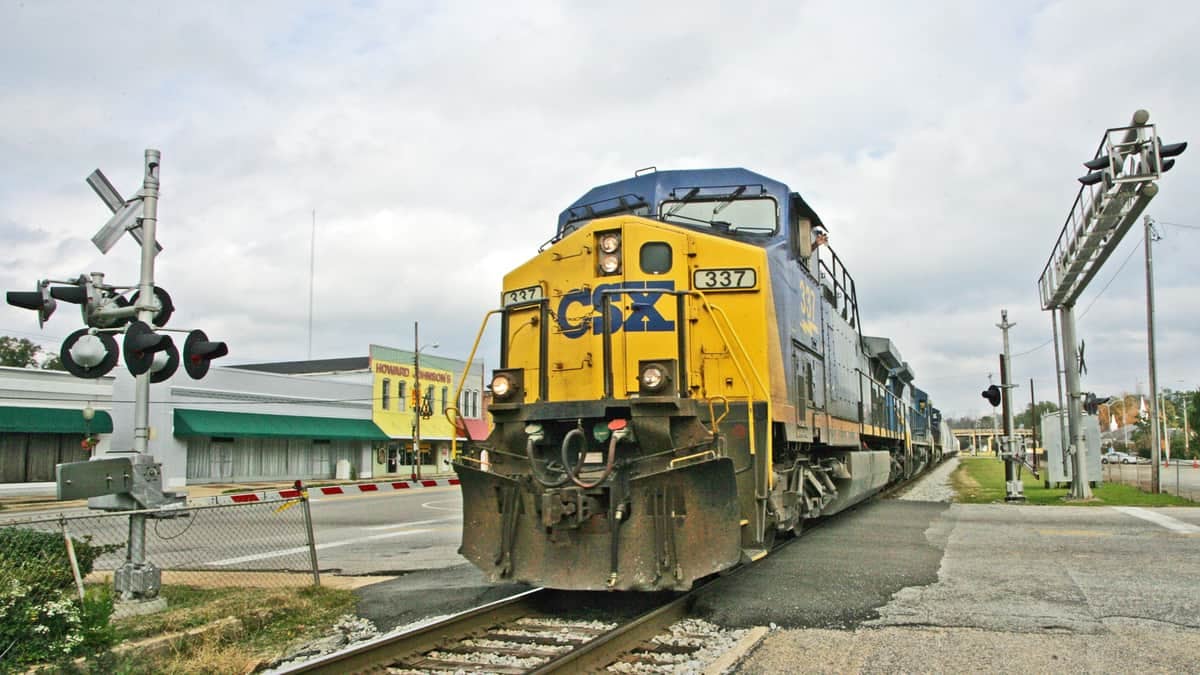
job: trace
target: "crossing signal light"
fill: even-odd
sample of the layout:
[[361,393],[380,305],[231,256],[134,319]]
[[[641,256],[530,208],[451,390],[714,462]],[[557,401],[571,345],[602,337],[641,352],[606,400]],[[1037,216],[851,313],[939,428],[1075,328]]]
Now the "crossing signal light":
[[92,333],[87,327],[71,333],[64,341],[60,350],[60,359],[65,369],[76,377],[92,379],[101,377],[111,371],[119,359],[119,349],[116,341],[110,333]]
[[172,341],[167,348],[154,354],[150,371],[150,383],[159,383],[168,379],[177,371],[180,361],[180,354],[178,349]]
[[57,303],[52,295],[48,282],[39,280],[36,291],[10,291],[6,293],[6,299],[8,304],[18,307],[38,311],[40,329],[56,309]]
[[1090,415],[1097,415],[1099,406],[1108,403],[1111,399],[1111,397],[1105,397],[1101,398],[1090,392],[1085,395],[1083,406],[1085,412]]
[[211,360],[224,356],[228,354],[228,348],[225,342],[215,341],[209,341],[207,335],[201,330],[196,329],[190,332],[185,342],[183,354],[184,368],[193,379],[201,379],[207,374]]
[[1000,405],[1002,396],[1001,390],[999,386],[992,384],[987,389],[982,392],[982,396],[994,407]]
[[1161,164],[1161,172],[1164,173],[1170,170],[1175,164],[1175,159],[1165,159],[1176,157],[1183,153],[1187,148],[1187,142],[1183,142],[1170,144],[1163,144],[1160,139],[1156,139],[1157,151],[1157,155]]
[[138,376],[149,371],[153,364],[155,354],[172,346],[172,341],[169,336],[155,333],[146,323],[136,320],[131,322],[126,330],[123,347],[125,364],[132,375]]
[[[153,292],[158,309],[151,321],[157,327],[162,327],[166,325],[172,315],[175,308],[168,292],[164,289],[158,286],[153,286]],[[134,293],[129,302],[130,305],[137,305],[140,295],[140,291]]]

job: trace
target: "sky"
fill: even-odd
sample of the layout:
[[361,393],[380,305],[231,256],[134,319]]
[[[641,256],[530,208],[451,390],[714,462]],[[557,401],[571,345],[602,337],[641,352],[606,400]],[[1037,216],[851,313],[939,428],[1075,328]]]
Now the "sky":
[[[440,355],[466,358],[485,312],[498,305],[501,278],[553,235],[558,212],[593,186],[627,177],[646,166],[670,169],[741,166],[779,180],[802,194],[830,228],[830,243],[856,279],[863,333],[891,337],[939,408],[952,417],[991,413],[980,393],[998,373],[1000,310],[1008,309],[1016,400],[1057,400],[1050,314],[1041,309],[1036,284],[1105,129],[1126,125],[1136,109],[1146,109],[1166,142],[1200,139],[1200,2],[702,2],[307,2],[109,3],[0,1],[0,288],[31,291],[39,278],[65,279],[100,270],[111,284],[136,285],[140,252],[128,236],[104,256],[89,240],[110,215],[83,180],[98,167],[127,198],[140,187],[145,148],[162,151],[156,277],[178,307],[169,328],[200,328],[231,347],[225,364],[366,355],[369,343],[412,349],[414,322]],[[1193,148],[1167,173],[1146,213],[1159,222],[1153,252],[1159,387],[1200,388],[1200,283],[1194,262],[1200,252],[1200,148]],[[1132,230],[1077,303],[1079,338],[1086,344],[1083,389],[1103,395],[1149,391],[1145,260],[1141,225]],[[43,330],[30,311],[0,306],[0,334],[29,338],[52,352],[82,322],[62,303]],[[479,351],[490,369],[498,356],[494,333]]]

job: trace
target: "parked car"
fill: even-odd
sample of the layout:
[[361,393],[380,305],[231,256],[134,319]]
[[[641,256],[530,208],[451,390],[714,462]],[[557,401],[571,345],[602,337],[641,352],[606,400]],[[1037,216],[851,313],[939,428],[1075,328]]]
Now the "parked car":
[[1145,460],[1139,456],[1119,451],[1113,451],[1102,455],[1101,462],[1106,463],[1135,464],[1147,462],[1150,460]]

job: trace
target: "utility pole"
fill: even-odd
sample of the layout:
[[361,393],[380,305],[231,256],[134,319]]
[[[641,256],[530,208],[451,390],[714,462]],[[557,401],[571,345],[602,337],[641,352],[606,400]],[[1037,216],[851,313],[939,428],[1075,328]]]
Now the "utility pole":
[[1004,448],[1003,457],[1005,462],[1006,502],[1017,502],[1025,500],[1022,483],[1017,474],[1017,440],[1014,433],[1014,422],[1010,394],[1015,385],[1011,384],[1012,375],[1011,371],[1009,329],[1017,325],[1007,320],[1007,309],[1002,309],[1001,314],[1002,320],[997,326],[1002,330],[1004,351],[1001,357],[1001,387],[1003,394],[1004,434]]
[[315,269],[315,230],[316,226],[315,215],[315,208],[312,211],[312,223],[310,243],[310,280],[308,316],[308,359],[312,360],[313,308]]
[[420,432],[421,418],[423,414],[423,397],[420,382],[420,361],[419,322],[414,321],[414,430],[413,450],[414,454],[414,467],[413,474],[416,479],[421,479],[421,448]]
[[1148,215],[1143,218],[1144,224],[1147,301],[1148,360],[1151,407],[1150,415],[1153,422],[1151,426],[1152,460],[1151,492],[1157,495],[1160,491],[1160,445],[1161,441],[1159,423],[1157,379],[1155,352],[1155,323],[1152,244],[1155,237],[1152,224],[1152,220]]

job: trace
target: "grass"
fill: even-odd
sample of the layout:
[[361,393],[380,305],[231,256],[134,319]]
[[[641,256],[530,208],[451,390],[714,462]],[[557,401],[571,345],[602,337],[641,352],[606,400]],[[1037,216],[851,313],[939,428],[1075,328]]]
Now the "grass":
[[[1022,480],[1027,504],[1048,505],[1127,506],[1200,506],[1195,502],[1168,494],[1153,494],[1144,492],[1133,486],[1116,483],[1107,483],[1093,489],[1094,501],[1067,501],[1068,488],[1045,488],[1043,482],[1034,478],[1027,470],[1022,470]],[[951,476],[951,482],[956,492],[955,501],[962,503],[1003,503],[1006,492],[1004,473],[1004,464],[993,457],[962,457],[959,466]]]
[[156,614],[132,617],[112,622],[121,641],[140,640],[203,626],[232,615],[241,621],[242,629],[233,633],[204,635],[180,641],[167,650],[149,656],[136,650],[120,655],[106,654],[90,661],[87,670],[91,672],[146,673],[242,673],[260,669],[299,640],[320,636],[342,615],[354,613],[354,595],[349,591],[318,587],[291,589],[227,588],[208,589],[185,586],[163,586],[161,593],[167,598],[168,609]]

